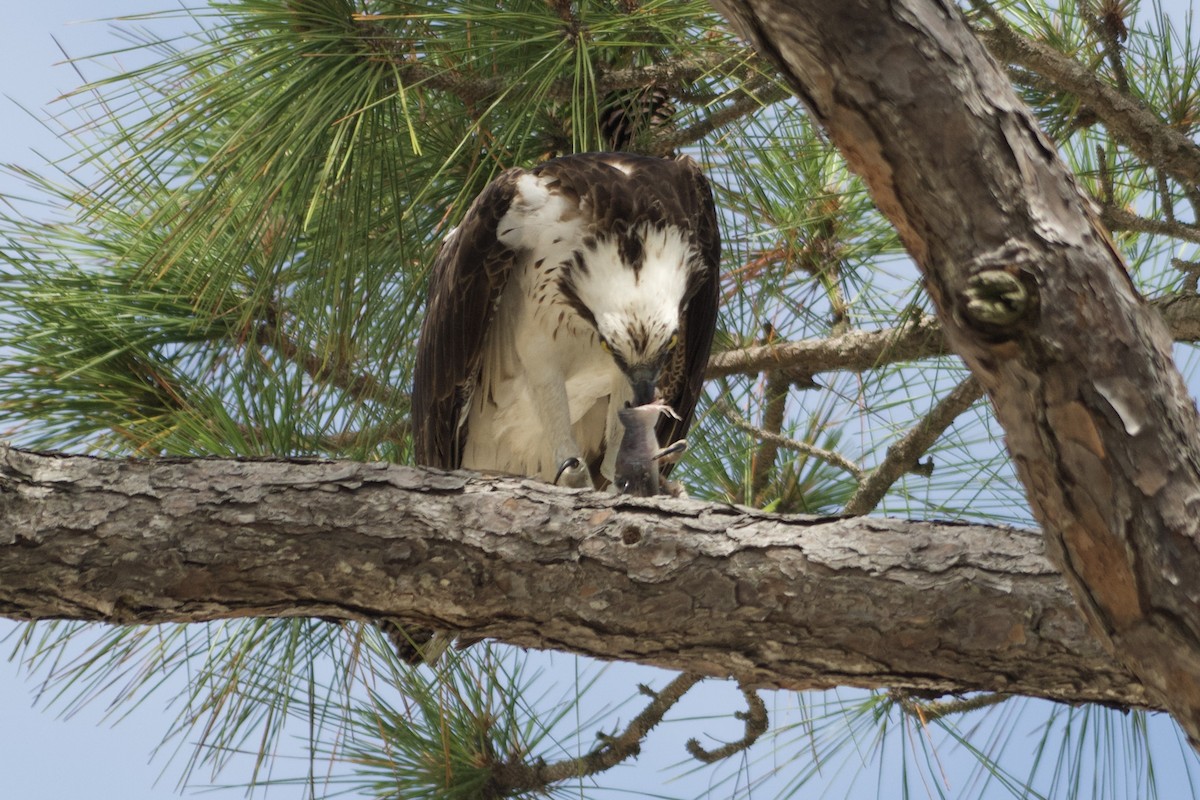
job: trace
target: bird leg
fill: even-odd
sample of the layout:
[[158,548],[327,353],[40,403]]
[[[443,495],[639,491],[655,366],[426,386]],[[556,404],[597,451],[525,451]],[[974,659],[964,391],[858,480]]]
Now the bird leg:
[[[532,357],[527,361],[523,360],[534,410],[552,455],[549,464],[556,465],[552,483],[573,488],[594,488],[591,473],[573,434],[569,400],[563,375],[554,364]],[[546,472],[540,472],[544,480]],[[539,463],[539,471],[544,468]]]

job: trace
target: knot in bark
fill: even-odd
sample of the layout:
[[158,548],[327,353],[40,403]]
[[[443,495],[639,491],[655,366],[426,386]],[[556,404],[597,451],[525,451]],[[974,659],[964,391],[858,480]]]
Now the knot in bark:
[[1036,252],[1025,243],[1010,241],[1000,248],[978,256],[965,270],[967,277],[965,286],[958,295],[956,313],[962,322],[995,343],[1013,339],[1033,320],[1039,307]]
[[977,273],[969,279],[964,296],[964,310],[966,319],[974,326],[985,329],[1009,328],[1014,326],[1025,316],[1030,304],[1029,294],[1017,276],[1003,269],[994,269]]

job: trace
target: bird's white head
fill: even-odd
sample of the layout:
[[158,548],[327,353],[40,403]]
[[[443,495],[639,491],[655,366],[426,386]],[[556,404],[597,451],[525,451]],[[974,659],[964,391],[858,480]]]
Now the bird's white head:
[[643,224],[633,229],[586,238],[565,278],[567,292],[594,325],[602,343],[629,379],[634,390],[634,405],[640,405],[652,401],[659,375],[679,341],[682,314],[696,260],[694,250],[685,234],[674,227]]

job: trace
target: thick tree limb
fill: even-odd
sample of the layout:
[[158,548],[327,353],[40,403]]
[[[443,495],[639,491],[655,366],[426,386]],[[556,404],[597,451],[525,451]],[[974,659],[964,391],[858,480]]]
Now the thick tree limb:
[[1041,554],[1042,538],[1028,531],[960,524],[777,516],[734,506],[570,491],[535,482],[474,476],[375,463],[219,460],[108,460],[0,450],[0,615],[18,619],[71,618],[133,625],[251,616],[385,617],[509,642],[652,664],[712,676],[736,676],[743,684],[804,689],[847,685],[939,691],[1000,690],[1074,702],[1149,703],[1145,689],[1099,647],[1079,616],[1063,581]]
[[[948,342],[987,389],[1050,551],[1096,631],[1200,746],[1200,419],[1170,356],[1170,340],[1161,320],[1135,293],[1121,258],[1070,174],[1015,94],[1004,73],[970,32],[958,8],[948,0],[863,0],[851,6],[838,0],[714,0],[761,50],[775,61],[858,173],[924,273]],[[1194,182],[1193,147],[1162,144],[1174,170]]]

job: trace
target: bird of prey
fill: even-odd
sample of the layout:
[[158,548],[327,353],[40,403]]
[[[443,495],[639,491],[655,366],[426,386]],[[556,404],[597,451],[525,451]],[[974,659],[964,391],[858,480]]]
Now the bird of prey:
[[564,156],[527,169],[508,169],[487,186],[443,244],[432,270],[427,306],[416,357],[412,405],[416,462],[445,469],[463,468],[536,477],[569,486],[603,488],[613,481],[622,428],[619,410],[658,401],[675,411],[661,416],[655,429],[659,444],[666,447],[686,435],[698,399],[716,322],[720,244],[716,213],[709,183],[691,158],[667,159],[609,152]]

